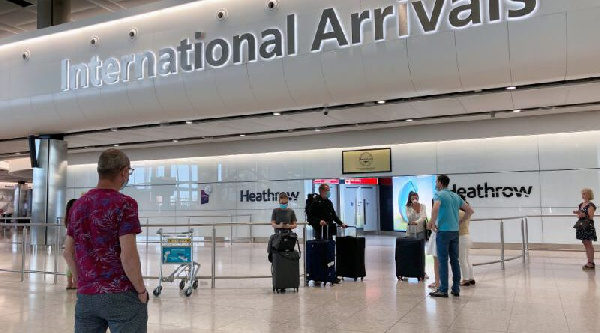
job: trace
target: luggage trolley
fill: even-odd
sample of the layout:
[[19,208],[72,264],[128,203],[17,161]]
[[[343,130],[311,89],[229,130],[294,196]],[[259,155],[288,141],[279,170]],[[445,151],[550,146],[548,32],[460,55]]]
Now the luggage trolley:
[[[165,233],[161,227],[157,232],[160,238],[161,252],[161,258],[159,282],[158,286],[154,289],[153,294],[158,297],[162,291],[162,282],[173,282],[177,279],[181,279],[179,286],[180,290],[183,290],[187,298],[192,294],[193,290],[198,288],[198,284],[197,275],[200,269],[200,264],[193,260],[193,229],[190,228],[188,231],[177,233]],[[180,264],[168,277],[163,277],[163,264]]]

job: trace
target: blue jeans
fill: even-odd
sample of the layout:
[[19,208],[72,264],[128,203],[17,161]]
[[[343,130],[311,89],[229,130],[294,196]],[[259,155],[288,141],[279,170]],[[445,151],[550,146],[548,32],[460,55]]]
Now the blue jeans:
[[438,231],[436,241],[439,264],[440,282],[441,284],[439,290],[444,293],[448,293],[448,260],[450,260],[451,270],[452,268],[453,280],[452,290],[456,293],[460,293],[460,284],[461,276],[459,260],[459,231],[453,232]]
[[147,322],[148,318],[147,309],[147,304],[142,304],[139,300],[136,292],[132,291],[123,293],[91,295],[78,294],[75,312],[75,333],[105,333],[109,327],[112,333],[143,333],[147,332]]

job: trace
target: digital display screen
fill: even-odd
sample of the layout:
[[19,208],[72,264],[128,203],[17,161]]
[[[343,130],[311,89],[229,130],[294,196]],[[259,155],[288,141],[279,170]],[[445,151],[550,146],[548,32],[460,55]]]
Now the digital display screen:
[[394,217],[394,231],[407,231],[407,220],[406,205],[408,201],[408,196],[411,191],[416,192],[419,196],[419,201],[426,206],[428,219],[431,215],[432,205],[432,201],[435,189],[435,181],[436,177],[432,175],[424,175],[420,176],[407,176],[393,177],[393,195]]

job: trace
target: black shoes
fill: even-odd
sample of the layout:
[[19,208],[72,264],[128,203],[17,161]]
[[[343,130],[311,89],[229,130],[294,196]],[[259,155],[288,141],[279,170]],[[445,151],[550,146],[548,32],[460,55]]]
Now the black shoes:
[[439,289],[433,292],[431,292],[428,294],[432,297],[439,298],[448,298],[448,295],[449,294],[441,292]]
[[336,278],[333,283],[336,284],[340,284],[341,280],[340,278]]
[[451,294],[455,297],[460,297],[460,293],[458,292],[451,291]]

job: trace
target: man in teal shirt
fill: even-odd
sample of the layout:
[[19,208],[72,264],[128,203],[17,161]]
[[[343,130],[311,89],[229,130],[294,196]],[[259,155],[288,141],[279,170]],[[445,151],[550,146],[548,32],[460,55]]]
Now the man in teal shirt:
[[[434,196],[434,202],[431,220],[428,228],[437,230],[436,243],[438,253],[440,277],[440,286],[438,290],[430,293],[431,297],[448,297],[448,261],[449,259],[453,275],[452,295],[458,297],[460,293],[460,280],[461,278],[459,260],[459,224],[470,218],[473,213],[472,208],[455,193],[447,189],[451,179],[446,175],[439,175],[435,184],[438,191]],[[459,209],[463,208],[465,215],[463,219],[459,221]],[[434,224],[437,218],[437,228]]]

